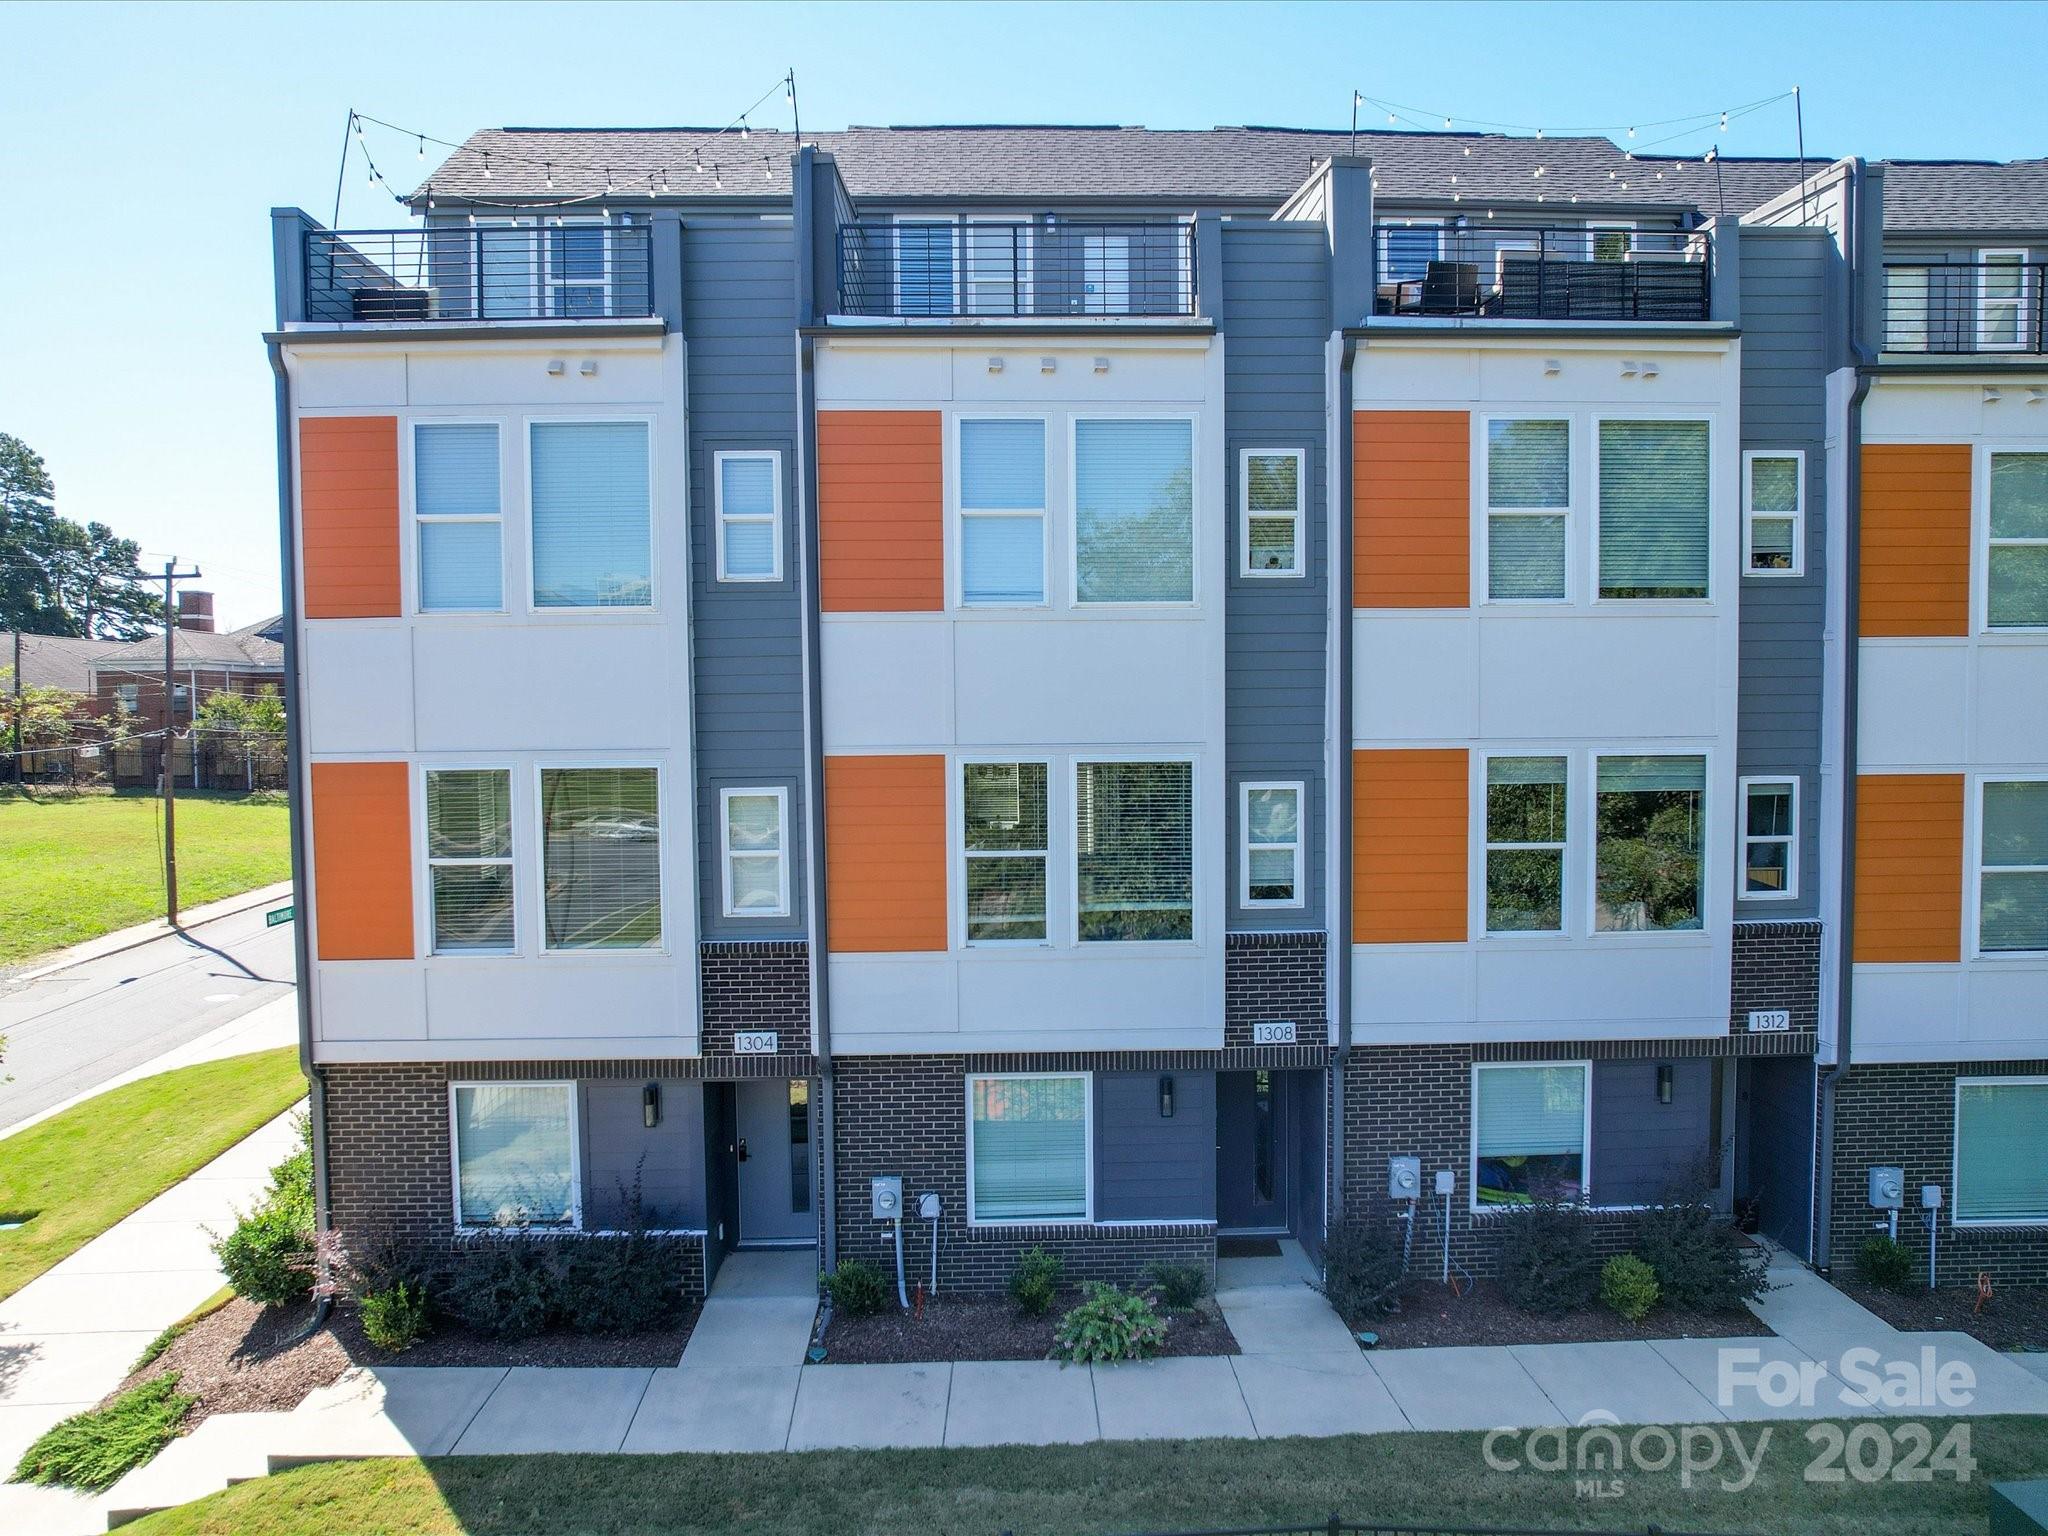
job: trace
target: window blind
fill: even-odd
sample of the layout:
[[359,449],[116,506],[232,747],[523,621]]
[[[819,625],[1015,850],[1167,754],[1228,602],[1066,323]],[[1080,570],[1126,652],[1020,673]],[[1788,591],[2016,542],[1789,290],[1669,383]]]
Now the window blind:
[[1300,457],[1292,453],[1251,453],[1245,457],[1246,569],[1255,572],[1292,573],[1300,567],[1297,545],[1301,500]]
[[653,948],[661,943],[659,808],[656,771],[651,768],[543,769],[541,776],[546,935],[548,948]]
[[1988,951],[2013,952],[2048,951],[2048,781],[1987,782],[1983,789],[1982,840],[1982,871],[1980,889],[1980,948]]
[[1246,843],[1248,895],[1251,900],[1286,902],[1297,899],[1296,863],[1300,847],[1299,790],[1292,787],[1249,788],[1245,793]]
[[1788,456],[1759,457],[1750,460],[1750,506],[1752,511],[1790,513],[1798,510],[1799,492],[1798,461]]
[[731,455],[719,459],[719,513],[722,523],[723,575],[728,578],[770,578],[776,571],[776,478],[779,460],[775,455]]
[[1085,420],[1075,423],[1077,601],[1086,602],[1187,602],[1193,599],[1193,427],[1188,421],[1134,420]]
[[1673,421],[1609,422],[1600,423],[1599,559],[1600,596],[1610,598],[1701,598],[1707,596],[1709,567],[1708,430],[1706,423]]
[[1497,600],[1556,600],[1565,597],[1566,523],[1562,515],[1492,515],[1488,522],[1488,575],[1490,596]]
[[949,222],[899,223],[896,227],[898,307],[906,315],[945,315],[953,312],[955,300],[955,226]]
[[575,1217],[572,1087],[564,1084],[506,1084],[458,1085],[453,1092],[460,1210],[463,1223],[479,1225],[569,1225]]
[[1994,627],[2048,626],[2048,453],[2000,453],[1991,455],[1987,599],[1989,624]]
[[1476,1075],[1477,1101],[1475,1109],[1477,1149],[1480,1157],[1524,1157],[1584,1153],[1586,1070],[1578,1066],[1487,1067]]
[[1044,423],[1039,420],[968,420],[960,423],[961,601],[972,604],[1035,603],[1044,601],[1044,546],[1045,462]]
[[963,817],[966,863],[967,936],[971,941],[1042,940],[1047,936],[1046,877],[1048,825],[1047,800],[1048,770],[1044,763],[963,764]]
[[730,869],[730,904],[734,914],[766,914],[782,912],[786,904],[783,883],[782,803],[779,795],[733,793],[726,798],[726,843]]
[[1489,421],[1488,466],[1488,500],[1491,508],[1566,508],[1569,504],[1569,422],[1562,420],[1495,420]]
[[419,541],[421,609],[431,611],[490,611],[502,607],[501,513],[498,429],[494,424],[420,424],[414,433],[414,499]]
[[434,949],[439,952],[473,949],[510,949],[514,941],[513,885],[509,773],[502,770],[431,771],[426,777],[427,845],[431,887]]
[[1088,1080],[1084,1077],[1029,1078],[979,1078],[972,1081],[973,1217],[979,1221],[1080,1220],[1088,1216]]
[[2010,1221],[2048,1219],[2048,1091],[2048,1084],[1964,1082],[1957,1089],[1955,1218],[1959,1220]]
[[533,594],[536,607],[634,607],[652,603],[648,428],[643,422],[546,422],[531,425]]
[[1077,766],[1076,837],[1081,941],[1151,941],[1192,939],[1192,765],[1185,762],[1084,762]]

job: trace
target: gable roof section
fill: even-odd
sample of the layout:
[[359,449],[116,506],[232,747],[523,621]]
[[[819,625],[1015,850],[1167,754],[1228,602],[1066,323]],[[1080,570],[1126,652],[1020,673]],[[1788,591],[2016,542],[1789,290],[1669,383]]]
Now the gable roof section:
[[[54,687],[82,693],[90,692],[92,659],[106,649],[108,642],[102,639],[52,636],[24,633],[22,637],[21,683],[25,687]],[[0,669],[11,673],[13,666],[13,632],[0,630]]]
[[[246,631],[225,633],[179,629],[172,644],[176,667],[220,667],[283,672],[283,646]],[[163,642],[161,634],[123,643],[90,642],[98,648],[89,658],[94,672],[124,670],[160,674],[163,664]]]
[[2048,158],[2005,163],[1898,161],[1884,162],[1884,227],[1888,233],[2029,233],[2048,241]]

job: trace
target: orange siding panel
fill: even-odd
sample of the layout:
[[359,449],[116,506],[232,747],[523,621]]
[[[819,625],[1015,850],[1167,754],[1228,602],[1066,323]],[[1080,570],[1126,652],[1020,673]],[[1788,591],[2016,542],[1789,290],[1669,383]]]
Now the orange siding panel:
[[307,618],[397,617],[401,613],[398,420],[391,416],[360,417],[302,417],[299,422],[300,486],[300,557]]
[[1867,444],[1862,451],[1859,632],[1863,636],[1964,636],[1969,630],[1972,450],[1969,444]]
[[824,612],[938,611],[944,606],[944,513],[942,419],[940,412],[822,410],[817,413],[820,604]]
[[414,956],[413,887],[410,842],[409,770],[402,762],[313,763],[311,773],[315,916],[319,960],[410,959]]
[[1353,752],[1353,943],[1463,942],[1468,936],[1469,763],[1466,749],[1372,749]]
[[1859,775],[1857,785],[1854,890],[1854,960],[1859,963],[1957,963],[1961,957],[1961,914],[1964,873],[1963,824],[1964,780],[1961,774]]
[[947,949],[947,855],[944,759],[943,755],[830,756],[824,765],[830,950],[838,953],[940,951]]
[[1471,485],[1469,412],[1376,410],[1354,412],[1353,497],[1354,508],[1353,603],[1358,608],[1462,608],[1470,604]]

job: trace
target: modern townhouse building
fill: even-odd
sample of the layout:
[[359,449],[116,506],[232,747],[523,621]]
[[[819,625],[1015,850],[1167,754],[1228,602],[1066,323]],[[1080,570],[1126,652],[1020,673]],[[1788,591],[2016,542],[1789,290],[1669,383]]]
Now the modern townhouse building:
[[[1418,1240],[1480,1270],[1501,1212],[1547,1190],[1623,1210],[1686,1178],[1803,1253],[1815,1242],[1816,1111],[1847,1137],[1869,1077],[1837,1071],[1839,943],[1862,892],[1873,767],[1841,729],[1869,690],[1843,652],[1859,469],[1849,445],[1867,168],[1636,156],[1604,140],[1230,130],[932,128],[722,139],[697,130],[478,133],[416,194],[410,230],[336,233],[291,209],[275,213],[281,521],[288,559],[306,1034],[327,1220],[433,1243],[470,1229],[596,1230],[641,1216],[702,1238],[701,1285],[735,1246],[817,1244],[821,1264],[893,1252],[879,1181],[946,1286],[993,1288],[1034,1242],[1082,1275],[1129,1279],[1156,1259],[1211,1260],[1220,1238],[1293,1236],[1315,1251],[1332,1216],[1411,1212]],[[2024,963],[1866,954],[1857,931],[1856,1005],[1900,963],[1989,994]],[[1887,353],[1870,392],[1987,389]],[[1964,629],[1938,651],[1973,668],[2024,665],[2025,647]],[[1842,1251],[1847,1163],[1820,1215]],[[2019,313],[2039,314],[2039,269],[2021,265]],[[2026,795],[2007,742],[1998,801]],[[2024,904],[2028,866],[1985,876]]]

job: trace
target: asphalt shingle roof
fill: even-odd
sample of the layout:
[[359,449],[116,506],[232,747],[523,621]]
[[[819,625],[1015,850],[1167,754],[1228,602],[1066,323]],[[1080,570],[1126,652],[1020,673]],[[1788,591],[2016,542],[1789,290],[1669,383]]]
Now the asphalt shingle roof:
[[[55,687],[83,693],[90,690],[91,661],[106,649],[108,642],[102,639],[52,636],[24,633],[21,638],[22,647],[21,682],[24,687]],[[13,665],[13,632],[0,630],[0,668],[11,673]]]
[[1906,233],[2027,232],[2048,235],[2048,158],[2000,163],[1886,161],[1884,189],[1884,224],[1887,231]]
[[[244,630],[226,633],[180,629],[175,634],[173,645],[175,666],[258,668],[282,671],[284,658],[282,645]],[[112,644],[93,642],[98,648],[91,657],[93,667],[106,670],[129,669],[157,673],[163,666],[163,641],[160,634],[134,641]]]

